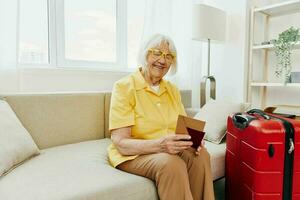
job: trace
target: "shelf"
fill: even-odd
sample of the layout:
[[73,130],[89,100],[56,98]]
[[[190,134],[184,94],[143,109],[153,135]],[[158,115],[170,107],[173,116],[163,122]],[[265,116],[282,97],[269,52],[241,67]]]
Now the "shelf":
[[[274,44],[269,44],[263,45],[255,39],[258,39],[256,34],[259,34],[260,38],[266,38],[262,41],[273,41],[274,36],[278,35],[277,30],[271,28],[279,23],[286,25],[288,27],[293,25],[293,21],[298,19],[300,14],[300,0],[282,0],[281,2],[269,5],[255,7],[251,9],[251,13],[249,23],[250,26],[249,31],[249,48],[248,54],[249,58],[248,63],[248,79],[247,84],[248,88],[247,95],[247,101],[258,107],[264,108],[269,104],[273,102],[278,102],[288,104],[290,100],[294,102],[298,102],[298,100],[289,98],[285,96],[283,96],[275,100],[271,98],[278,91],[284,90],[291,95],[298,92],[300,88],[300,83],[283,83],[283,80],[274,78],[276,77],[270,75],[273,71],[270,65],[272,65],[276,62],[275,49]],[[291,47],[296,51],[293,53],[299,53],[300,45],[300,41]],[[260,70],[254,69],[254,65],[258,62],[260,63]],[[272,21],[273,17],[278,19]],[[296,56],[298,62],[300,57]]]
[[[258,50],[262,49],[267,50],[274,50],[274,46],[273,44],[270,44],[266,45],[255,45],[251,48],[254,50]],[[294,49],[300,49],[300,42],[297,42],[294,47]]]
[[278,83],[262,82],[252,82],[250,85],[253,87],[260,87],[264,86],[271,87],[299,87],[300,85],[300,83],[288,83],[286,84],[282,83]]
[[267,15],[272,16],[278,16],[288,14],[297,13],[295,12],[300,12],[300,0],[292,0],[294,1],[290,1],[274,4],[262,7],[256,8],[252,11],[256,12],[260,12]]

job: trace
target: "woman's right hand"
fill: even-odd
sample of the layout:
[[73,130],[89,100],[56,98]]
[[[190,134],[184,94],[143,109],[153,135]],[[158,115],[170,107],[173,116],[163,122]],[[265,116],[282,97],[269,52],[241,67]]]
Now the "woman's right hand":
[[159,144],[161,148],[161,151],[164,152],[171,154],[176,154],[192,146],[192,141],[183,141],[186,140],[190,140],[191,138],[191,136],[190,135],[182,134],[171,134],[173,135],[168,135],[163,137],[159,139]]

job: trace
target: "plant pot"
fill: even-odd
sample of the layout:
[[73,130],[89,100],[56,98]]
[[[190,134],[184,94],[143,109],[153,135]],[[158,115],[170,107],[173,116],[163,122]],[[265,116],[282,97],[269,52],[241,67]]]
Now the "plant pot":
[[291,83],[291,74],[287,75],[283,75],[283,80],[284,84]]

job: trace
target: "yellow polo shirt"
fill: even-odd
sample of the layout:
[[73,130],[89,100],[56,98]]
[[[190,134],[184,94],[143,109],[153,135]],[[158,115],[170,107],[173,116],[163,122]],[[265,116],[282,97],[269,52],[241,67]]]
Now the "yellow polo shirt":
[[[123,127],[132,126],[131,137],[138,139],[156,139],[168,134],[174,134],[175,132],[178,115],[186,115],[184,108],[182,104],[179,90],[171,82],[161,79],[159,92],[157,93],[147,84],[139,69],[138,71],[128,76],[123,78],[115,83],[112,93],[110,109],[109,124],[109,130],[117,129]],[[121,163],[135,158],[139,155],[127,156],[122,156],[112,143],[108,148],[109,162],[110,160],[111,165],[115,167]]]

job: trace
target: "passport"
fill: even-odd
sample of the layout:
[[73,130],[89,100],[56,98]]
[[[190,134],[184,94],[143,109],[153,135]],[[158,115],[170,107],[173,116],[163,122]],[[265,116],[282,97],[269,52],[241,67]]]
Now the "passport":
[[178,117],[176,129],[175,133],[178,134],[189,134],[191,137],[190,141],[194,142],[193,143],[192,147],[196,149],[201,145],[201,142],[205,134],[204,130],[203,132],[205,125],[205,121],[203,121],[195,119],[181,115],[178,116]]

